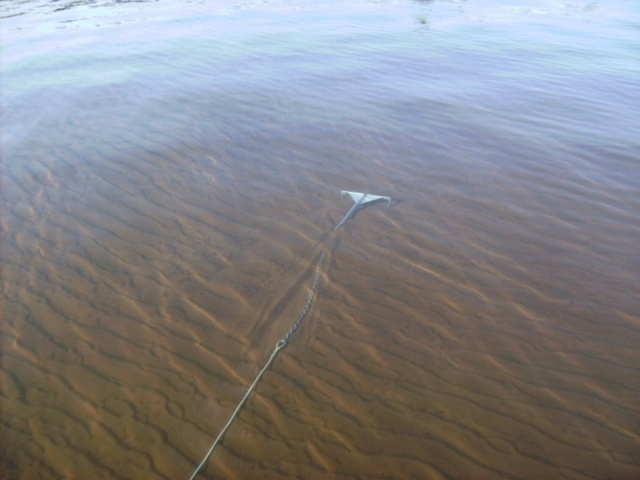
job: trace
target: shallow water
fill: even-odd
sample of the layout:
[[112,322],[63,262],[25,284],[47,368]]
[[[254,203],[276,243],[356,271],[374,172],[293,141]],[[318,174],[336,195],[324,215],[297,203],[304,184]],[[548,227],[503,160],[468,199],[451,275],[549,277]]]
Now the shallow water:
[[[450,2],[369,1],[161,2],[3,2],[2,113],[2,477],[14,479],[95,478],[188,478],[283,334],[291,327],[305,303],[319,253],[327,254],[313,308],[270,368],[199,478],[635,479],[640,477],[640,86],[640,9],[637,2]],[[367,205],[339,231],[331,231],[353,202],[337,194],[344,189],[392,196],[393,206]]]

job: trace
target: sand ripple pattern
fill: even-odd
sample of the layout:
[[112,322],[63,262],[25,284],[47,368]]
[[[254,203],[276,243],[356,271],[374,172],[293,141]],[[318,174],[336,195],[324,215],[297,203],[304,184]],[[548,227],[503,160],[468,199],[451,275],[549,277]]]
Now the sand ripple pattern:
[[[452,474],[510,478],[602,478],[613,470],[628,475],[638,467],[637,398],[638,337],[637,260],[629,250],[638,232],[630,210],[605,199],[590,206],[564,199],[565,218],[542,211],[535,221],[508,203],[491,201],[453,187],[436,201],[404,201],[390,210],[363,210],[339,235],[328,258],[327,275],[305,325],[270,370],[217,451],[208,471],[213,478],[250,478],[256,474],[273,478],[376,478],[381,472],[390,477],[452,478]],[[326,234],[346,210],[321,177],[315,192],[325,192],[320,200],[302,195],[292,200],[289,191],[261,192],[259,186],[246,194],[243,169],[182,145],[179,150],[116,156],[106,152],[110,162],[81,169],[71,148],[24,161],[25,167],[6,170],[10,198],[3,217],[3,407],[4,451],[8,478],[180,478],[190,471],[304,301],[313,265]],[[216,178],[196,178],[188,171],[203,171],[213,161],[225,187],[213,188]],[[317,208],[332,220],[311,225],[306,214]],[[600,228],[587,228],[573,216],[582,211],[581,218],[599,218]],[[616,245],[608,244],[611,227],[617,230]]]
[[[308,317],[266,373],[200,478],[339,479],[383,478],[633,480],[640,471],[640,244],[640,184],[637,161],[640,145],[632,122],[637,86],[616,70],[583,82],[535,63],[532,74],[518,51],[481,52],[497,44],[467,46],[453,35],[429,35],[414,15],[429,16],[436,2],[359,3],[341,19],[344,35],[324,35],[335,18],[330,3],[319,9],[318,28],[310,30],[305,11],[282,2],[270,24],[249,7],[230,11],[214,28],[199,6],[173,37],[152,48],[141,41],[124,54],[117,43],[83,46],[57,32],[78,55],[59,64],[61,78],[94,57],[123,63],[136,74],[109,82],[100,76],[46,86],[10,48],[10,78],[33,80],[10,83],[2,167],[2,246],[1,478],[11,479],[187,479],[306,300],[319,254],[326,251],[321,280]],[[340,231],[331,231],[351,205],[337,194],[344,188],[394,197],[393,207],[366,206]],[[218,48],[231,33],[241,51]],[[525,73],[507,95],[511,70]],[[359,35],[366,22],[374,22],[375,35]],[[273,36],[255,35],[255,27],[266,28]],[[111,38],[119,38],[126,26],[117,26]],[[192,26],[198,35],[183,37]]]

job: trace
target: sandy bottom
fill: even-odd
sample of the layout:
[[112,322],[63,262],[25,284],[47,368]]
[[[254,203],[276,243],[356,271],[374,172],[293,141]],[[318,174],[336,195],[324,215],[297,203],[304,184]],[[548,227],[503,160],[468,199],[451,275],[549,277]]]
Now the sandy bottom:
[[[1,8],[7,30],[3,67],[0,256],[2,264],[0,398],[0,478],[14,480],[92,479],[188,479],[285,332],[292,326],[307,300],[319,255],[326,254],[313,306],[286,348],[280,352],[199,478],[221,479],[638,480],[640,476],[640,206],[637,33],[632,2],[530,2],[303,2],[206,2],[34,1]],[[383,203],[364,207],[339,231],[332,230],[353,203],[338,192],[351,189],[394,197],[391,209]]]
[[[281,337],[294,322],[306,301],[319,253],[327,253],[312,311],[267,373],[199,478],[323,478],[634,479],[640,470],[639,359],[640,325],[637,289],[637,226],[631,213],[605,197],[586,204],[566,195],[554,205],[555,216],[546,215],[544,196],[523,199],[516,185],[498,173],[490,183],[495,197],[477,195],[472,178],[464,185],[443,178],[431,195],[409,179],[401,189],[385,184],[383,167],[358,186],[397,198],[390,210],[383,204],[365,207],[339,231],[331,231],[352,203],[338,196],[354,166],[328,175],[311,168],[294,182],[277,172],[305,166],[275,158],[267,166],[184,145],[157,153],[109,155],[109,162],[73,158],[73,148],[47,150],[16,173],[8,168],[4,181],[9,186],[2,221],[3,299],[2,414],[4,479],[90,478],[188,478]],[[521,212],[517,202],[541,207],[538,219]]]

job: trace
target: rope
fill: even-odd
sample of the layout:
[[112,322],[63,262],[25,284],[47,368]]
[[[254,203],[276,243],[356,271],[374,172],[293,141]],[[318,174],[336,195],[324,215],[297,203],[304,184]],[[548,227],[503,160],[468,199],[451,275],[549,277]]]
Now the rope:
[[253,391],[266,370],[268,369],[280,350],[281,350],[287,345],[290,338],[299,327],[311,307],[318,283],[325,253],[321,253],[317,266],[314,279],[308,299],[297,320],[286,334],[276,343],[275,347],[268,360],[260,371],[223,428],[220,432],[201,462],[196,468],[188,480],[194,480],[198,473],[207,462],[218,444],[220,443],[225,433],[236,418],[248,398]]

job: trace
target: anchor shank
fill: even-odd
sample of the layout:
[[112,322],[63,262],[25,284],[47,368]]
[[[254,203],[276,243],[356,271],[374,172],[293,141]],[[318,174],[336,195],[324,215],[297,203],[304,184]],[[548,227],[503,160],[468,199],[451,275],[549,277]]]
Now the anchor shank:
[[365,200],[368,194],[365,194],[352,206],[342,220],[338,223],[334,229],[335,230],[336,230],[344,224],[350,217],[355,211]]

